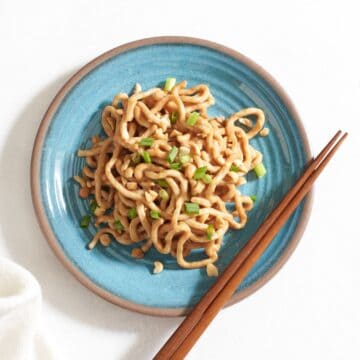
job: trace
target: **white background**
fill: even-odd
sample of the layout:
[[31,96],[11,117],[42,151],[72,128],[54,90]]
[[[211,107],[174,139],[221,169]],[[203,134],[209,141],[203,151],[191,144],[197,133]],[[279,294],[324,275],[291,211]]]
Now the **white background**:
[[180,322],[180,318],[155,318],[130,312],[112,305],[94,295],[76,281],[62,266],[52,253],[40,231],[33,213],[29,183],[29,167],[33,140],[42,116],[51,100],[67,78],[95,56],[118,45],[141,38],[162,35],[187,35],[216,41],[242,52],[260,64],[279,80],[294,101],[304,121],[314,154],[318,152],[338,128],[347,130],[351,135],[316,185],[315,201],[309,225],[297,250],[287,264],[271,282],[249,298],[221,312],[190,354],[188,359],[360,359],[360,236],[359,225],[360,109],[360,12],[355,1],[193,1],[122,0],[110,1],[28,1],[0,0],[0,227],[0,255],[10,257],[31,271],[40,282],[44,294],[43,327],[64,359],[150,359]]

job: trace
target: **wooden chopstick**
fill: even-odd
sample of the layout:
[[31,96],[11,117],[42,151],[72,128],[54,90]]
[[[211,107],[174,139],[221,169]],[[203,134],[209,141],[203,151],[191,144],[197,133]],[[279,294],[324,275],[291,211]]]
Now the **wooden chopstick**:
[[154,359],[182,359],[201,335],[211,321],[216,315],[236,289],[269,244],[279,230],[310,189],[314,181],[334,154],[348,134],[344,134],[337,144],[333,147],[342,132],[338,131],[317,157],[312,161],[304,173],[275,209],[260,227],[244,248],[239,252],[217,281],[186,318],[157,354]]
[[291,201],[286,209],[281,214],[274,225],[269,230],[253,251],[215,299],[206,310],[200,320],[193,329],[191,333],[183,341],[174,353],[171,359],[183,359],[216,315],[225,304],[249,272],[266,249],[272,240],[291,215],[296,208],[310,190],[314,182],[335,153],[340,145],[345,139],[348,134],[344,134],[339,141],[333,148],[323,162],[321,162]]
[[309,164],[308,168],[276,208],[259,228],[253,236],[243,248],[235,257],[223,273],[217,280],[204,297],[199,302],[174,333],[159,352],[155,358],[156,359],[166,359],[169,354],[173,354],[180,345],[184,337],[186,337],[201,317],[203,313],[208,307],[217,295],[238,269],[238,266],[242,263],[255,247],[284,209],[288,206],[288,204],[306,180],[311,174],[315,168],[328,152],[340,135],[342,131],[338,131],[317,157]]
[[188,315],[178,328],[165,344],[155,357],[155,359],[166,359],[168,354],[173,354],[180,345],[184,337],[186,337],[201,317],[203,313],[221,290],[237,270],[239,265],[245,260],[280,214],[285,209],[289,202],[297,192],[315,168],[328,152],[340,135],[342,131],[338,131],[321,152],[309,165],[307,169],[304,173],[291,189],[273,212],[268,217],[255,233],[253,236],[238,254],[234,258],[223,273],[222,273],[214,284]]

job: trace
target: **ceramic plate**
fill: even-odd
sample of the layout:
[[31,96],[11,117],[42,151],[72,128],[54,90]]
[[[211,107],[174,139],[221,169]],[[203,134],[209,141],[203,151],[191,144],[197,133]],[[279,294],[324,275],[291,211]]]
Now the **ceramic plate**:
[[[270,132],[269,137],[253,139],[252,144],[264,154],[264,162],[268,171],[267,175],[259,180],[249,174],[247,184],[241,188],[243,193],[257,196],[255,207],[249,214],[249,220],[244,230],[230,231],[226,234],[217,265],[221,272],[233,257],[244,245],[301,173],[310,157],[308,142],[300,120],[289,98],[271,76],[249,59],[235,51],[220,45],[198,39],[179,37],[161,37],[137,41],[116,48],[98,57],[83,68],[69,80],[54,99],[43,119],[38,132],[33,151],[31,180],[34,205],[41,226],[50,245],[65,266],[87,287],[107,300],[132,310],[155,315],[182,315],[200,299],[215,280],[206,276],[204,269],[189,270],[179,269],[174,258],[158,255],[154,250],[147,254],[143,260],[137,260],[130,257],[131,248],[113,242],[109,248],[98,246],[91,252],[85,248],[95,232],[95,227],[79,228],[79,221],[87,212],[87,204],[77,196],[79,186],[71,179],[75,174],[79,174],[84,162],[75,156],[77,149],[88,146],[90,137],[100,132],[101,109],[119,92],[130,92],[137,81],[145,89],[159,85],[169,76],[187,80],[190,86],[199,83],[208,84],[217,102],[210,110],[211,115],[228,115],[246,107],[258,107],[264,110]],[[308,196],[282,229],[234,295],[230,304],[249,295],[269,280],[289,257],[301,236],[308,218],[311,200]],[[164,262],[166,270],[156,276],[151,274],[153,261],[159,259]]]

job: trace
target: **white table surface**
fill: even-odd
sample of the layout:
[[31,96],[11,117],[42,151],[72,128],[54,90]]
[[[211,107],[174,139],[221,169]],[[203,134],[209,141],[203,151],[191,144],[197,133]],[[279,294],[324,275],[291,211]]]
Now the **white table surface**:
[[32,207],[29,182],[29,167],[33,140],[42,116],[51,100],[69,76],[94,57],[109,49],[132,40],[159,35],[185,35],[209,39],[231,47],[245,54],[260,64],[279,80],[294,101],[304,121],[314,153],[318,151],[338,128],[349,131],[350,137],[316,185],[316,195],[311,219],[299,247],[280,273],[264,287],[249,298],[221,312],[190,354],[188,359],[360,359],[360,233],[359,229],[360,91],[360,26],[358,1],[216,1],[111,1],[74,1],[64,0],[53,2],[0,0],[0,7],[0,202],[0,255],[11,258],[31,271],[40,282],[44,294],[43,325],[63,359],[150,359],[180,322],[180,318],[157,318],[133,313],[105,302],[78,283],[62,266],[49,248],[37,224]]

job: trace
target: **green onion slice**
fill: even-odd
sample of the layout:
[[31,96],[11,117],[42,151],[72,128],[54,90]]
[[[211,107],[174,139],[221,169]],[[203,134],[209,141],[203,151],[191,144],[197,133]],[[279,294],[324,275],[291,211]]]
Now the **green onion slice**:
[[265,167],[263,163],[260,163],[254,167],[254,170],[258,178],[259,178],[263,177],[266,173],[267,172]]
[[202,181],[206,184],[210,184],[212,182],[212,178],[209,174],[205,174],[202,179]]
[[207,237],[210,241],[215,233],[215,229],[213,224],[209,224],[209,225],[206,231]]
[[168,78],[167,78],[165,82],[164,89],[166,91],[171,91],[172,87],[173,88],[176,83],[176,78],[170,77]]
[[176,170],[180,170],[182,166],[182,164],[180,163],[174,163],[170,164],[170,169]]
[[183,155],[180,155],[179,158],[180,163],[183,164],[189,163],[191,160],[191,156],[187,154]]
[[207,169],[207,167],[205,166],[203,167],[201,167],[197,169],[196,170],[194,174],[194,179],[196,180],[200,180],[205,176]]
[[114,222],[114,226],[117,231],[123,231],[124,229],[124,227],[120,221],[121,220],[115,220]]
[[173,146],[169,152],[168,155],[167,159],[169,163],[173,163],[178,153],[178,148],[175,146]]
[[230,168],[230,171],[237,172],[241,171],[239,170],[241,169],[237,166],[233,164],[232,164]]
[[99,207],[96,201],[94,200],[92,200],[89,207],[91,214],[94,214],[95,210]]
[[152,145],[154,141],[154,139],[146,137],[142,139],[141,140],[139,143],[140,147],[141,146],[149,147],[152,146]]
[[169,196],[168,192],[166,190],[162,189],[159,191],[159,195],[162,200],[168,200]]
[[150,213],[150,217],[153,219],[158,219],[162,216],[160,216],[160,212],[153,210],[151,210]]
[[177,111],[171,113],[169,119],[170,117],[170,120],[171,124],[175,124],[177,122],[178,118],[179,115]]
[[141,158],[139,153],[135,152],[137,153],[133,153],[131,156],[131,163],[134,165],[136,165],[140,163],[141,162]]
[[256,195],[252,195],[253,196],[250,196],[251,199],[254,203],[256,201],[257,197]]
[[143,151],[141,155],[142,155],[143,158],[145,163],[151,163],[152,161],[151,162],[151,157],[149,153],[147,151]]
[[191,112],[189,116],[186,123],[187,123],[187,125],[191,126],[195,125],[200,115],[198,112]]
[[190,203],[186,202],[185,205],[185,212],[190,215],[195,214],[199,214],[199,209],[200,211],[199,204],[195,203]]
[[154,182],[163,188],[168,188],[169,185],[168,184],[166,180],[164,179],[157,179],[159,180],[155,180]]
[[135,208],[131,208],[130,210],[129,208],[128,215],[129,219],[131,219],[131,220],[136,218],[138,216],[137,209]]
[[86,228],[88,227],[90,223],[91,217],[90,215],[87,215],[83,216],[80,222],[80,227],[82,228]]

